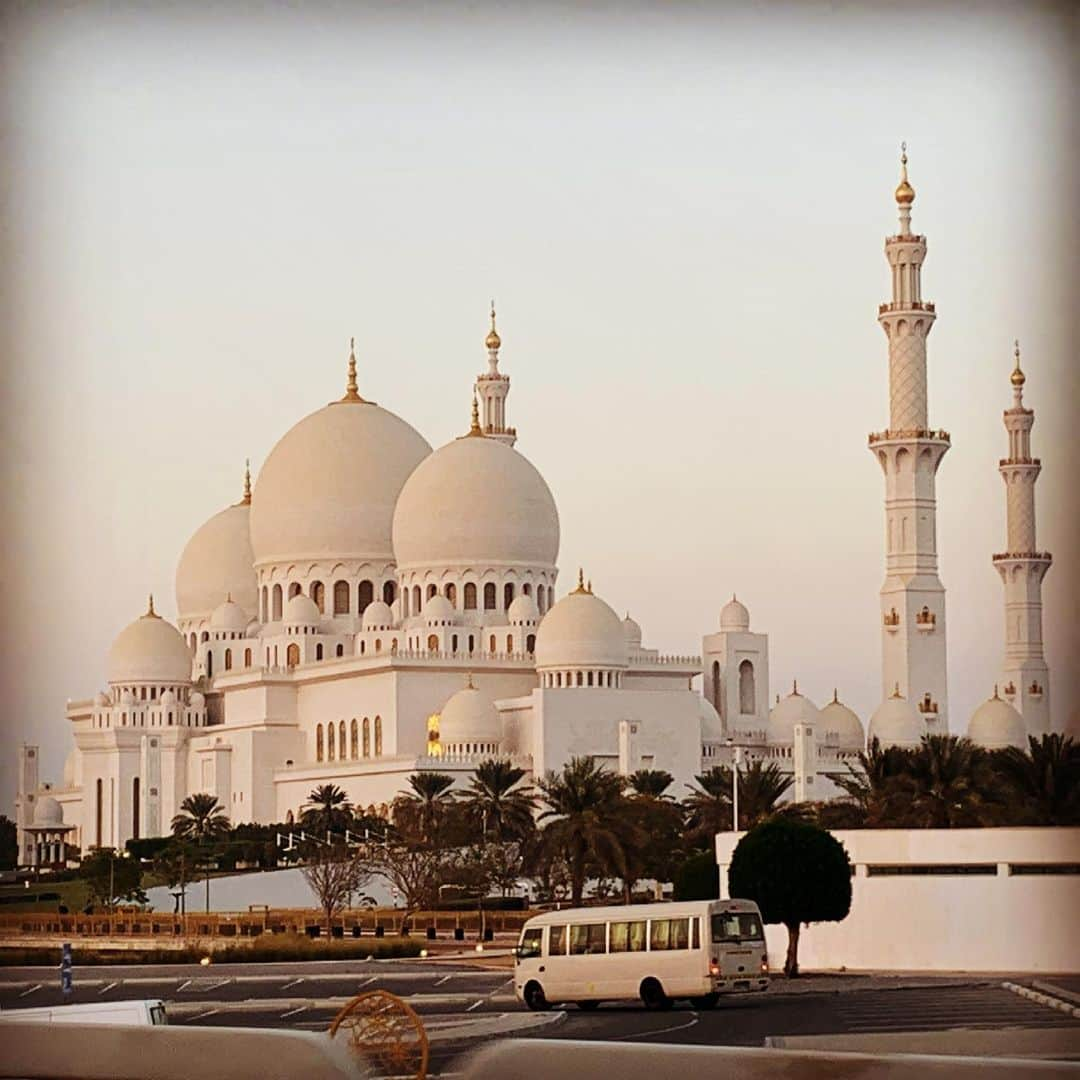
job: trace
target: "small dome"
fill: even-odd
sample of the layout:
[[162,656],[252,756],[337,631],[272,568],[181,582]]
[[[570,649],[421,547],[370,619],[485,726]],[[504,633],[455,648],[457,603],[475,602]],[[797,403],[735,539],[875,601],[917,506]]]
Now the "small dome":
[[892,746],[915,748],[919,746],[926,729],[914,706],[896,690],[891,696],[881,703],[870,718],[867,734],[868,745],[876,737],[882,748]]
[[107,663],[107,679],[110,684],[147,682],[168,683],[189,683],[191,678],[191,654],[183,637],[175,627],[154,613],[152,602],[149,611],[128,625],[115,639],[109,651]]
[[321,621],[321,615],[315,601],[302,593],[298,593],[289,599],[284,609],[283,622],[290,625],[299,626],[318,626]]
[[182,552],[175,575],[177,610],[181,620],[208,616],[228,593],[247,611],[256,611],[258,606],[257,586],[249,526],[249,504],[242,502],[229,507],[210,518],[194,533]]
[[522,625],[539,621],[539,610],[532,596],[522,593],[512,601],[507,613],[509,624],[514,625]]
[[111,700],[108,694],[103,691],[98,691],[94,698],[94,704],[98,707],[106,707],[111,704]]
[[171,688],[167,688],[159,699],[162,706],[175,706],[177,702],[177,698],[175,693]]
[[392,628],[394,619],[391,608],[384,601],[373,601],[366,606],[362,618],[362,629],[367,630],[386,630]]
[[262,625],[257,618],[253,618],[248,623],[244,631],[245,637],[256,638],[260,636],[262,629]]
[[456,619],[456,612],[453,606],[446,597],[437,593],[425,602],[422,611],[423,618],[428,624],[453,623]]
[[731,632],[745,632],[750,630],[750,616],[747,608],[733,595],[732,599],[721,608],[720,619],[721,630]]
[[823,735],[834,733],[839,736],[839,749],[862,751],[865,747],[865,734],[861,721],[855,712],[839,701],[834,691],[834,699],[821,709],[819,715],[819,728]]
[[980,746],[987,749],[1001,749],[1012,746],[1024,750],[1028,745],[1026,725],[1020,713],[1010,704],[999,697],[996,686],[994,696],[979,706],[970,719],[967,731],[967,737]]
[[579,585],[578,589],[559,600],[541,621],[537,635],[535,654],[537,668],[586,667],[625,668],[628,662],[626,638],[622,622],[608,604]]
[[703,742],[710,742],[714,743],[724,741],[725,736],[721,719],[715,707],[706,699],[701,697],[699,707],[699,712],[701,728],[701,738]]
[[479,690],[472,686],[469,685],[452,695],[442,709],[439,722],[439,740],[443,748],[469,742],[496,743],[501,742],[501,726],[498,713],[493,703]]
[[640,649],[642,644],[642,627],[627,613],[622,622],[624,634],[627,646],[629,650],[633,650]]
[[43,796],[38,801],[34,811],[33,820],[35,826],[59,826],[64,824],[62,805],[55,799],[49,796]]
[[245,633],[249,620],[243,609],[229,597],[215,608],[211,616],[210,624],[211,630]]
[[800,723],[811,723],[820,726],[820,712],[811,700],[798,692],[796,687],[792,693],[775,705],[768,715],[766,738],[767,744],[790,745],[794,742],[794,727]]
[[205,706],[205,696],[198,690],[192,692],[189,698],[189,704],[192,709],[197,710],[202,710]]

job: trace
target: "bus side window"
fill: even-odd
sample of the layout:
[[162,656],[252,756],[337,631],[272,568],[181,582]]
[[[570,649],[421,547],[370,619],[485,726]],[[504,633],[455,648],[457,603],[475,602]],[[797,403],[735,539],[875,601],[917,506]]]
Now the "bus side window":
[[566,951],[566,927],[563,925],[552,925],[549,929],[549,942],[548,955],[565,955]]
[[691,950],[699,950],[701,945],[700,938],[700,917],[691,917],[691,931],[692,935],[691,946]]
[[670,943],[671,920],[667,919],[657,919],[650,922],[650,938],[649,947],[650,951],[666,951],[670,949]]
[[689,919],[685,918],[671,919],[670,922],[671,926],[669,940],[669,947],[674,950],[685,950],[689,948]]
[[579,924],[570,927],[569,952],[574,955],[591,955],[602,954],[606,952],[605,936],[606,924]]

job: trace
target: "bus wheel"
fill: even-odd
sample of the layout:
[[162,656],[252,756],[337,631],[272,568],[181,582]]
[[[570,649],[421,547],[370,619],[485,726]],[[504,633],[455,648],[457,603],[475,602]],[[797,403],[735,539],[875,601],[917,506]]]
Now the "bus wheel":
[[654,978],[648,978],[641,983],[640,996],[646,1008],[652,1010],[666,1010],[672,1007],[672,1000],[665,994],[659,981]]
[[523,996],[526,1005],[530,1010],[537,1011],[543,1011],[549,1008],[550,1005],[545,996],[542,988],[538,982],[530,981],[525,987]]
[[690,1000],[692,1005],[698,1009],[712,1009],[716,1007],[719,997],[719,993],[709,993],[704,995],[693,997]]
[[597,1009],[599,1006],[600,1002],[595,1000],[590,1000],[586,1001],[580,1001],[576,1003],[578,1008],[584,1011],[589,1011]]

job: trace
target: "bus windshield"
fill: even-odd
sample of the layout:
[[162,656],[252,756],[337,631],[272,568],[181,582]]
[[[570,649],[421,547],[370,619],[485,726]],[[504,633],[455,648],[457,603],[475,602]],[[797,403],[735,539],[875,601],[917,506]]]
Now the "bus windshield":
[[761,941],[764,937],[762,925],[759,916],[752,912],[726,912],[712,915],[712,942],[717,943],[728,942]]

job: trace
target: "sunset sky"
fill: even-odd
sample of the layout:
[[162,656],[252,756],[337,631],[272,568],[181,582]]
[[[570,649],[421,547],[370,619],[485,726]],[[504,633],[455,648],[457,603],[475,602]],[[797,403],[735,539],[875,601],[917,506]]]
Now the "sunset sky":
[[753,629],[770,633],[772,694],[798,686],[821,705],[835,688],[865,721],[881,698],[878,592],[883,575],[883,479],[865,438],[888,423],[887,347],[875,315],[890,286],[882,239],[895,230],[899,141],[908,140],[916,229],[929,237],[922,289],[939,314],[929,345],[930,422],[953,436],[938,478],[940,563],[947,596],[951,728],[958,731],[993,688],[1003,647],[1002,589],[989,557],[1005,545],[1002,457],[1013,338],[1020,337],[1038,456],[1039,545],[1056,556],[1043,590],[1055,725],[1062,727],[1078,708],[1077,405],[1075,212],[1065,199],[1075,181],[1075,32],[1051,7],[614,5],[382,4],[145,9],[48,3],[4,15],[3,216],[3,648],[4,724],[0,811],[11,815],[18,741],[42,745],[45,777],[58,781],[70,741],[63,704],[101,688],[110,640],[155,597],[160,613],[174,617],[173,573],[184,542],[207,517],[240,497],[245,456],[256,470],[291,424],[343,393],[349,336],[356,335],[361,393],[408,420],[436,447],[468,429],[471,380],[483,369],[488,299],[496,297],[517,447],[544,473],[561,511],[561,593],[583,565],[598,594],[642,623],[646,647],[695,653],[733,591],[750,607]]

